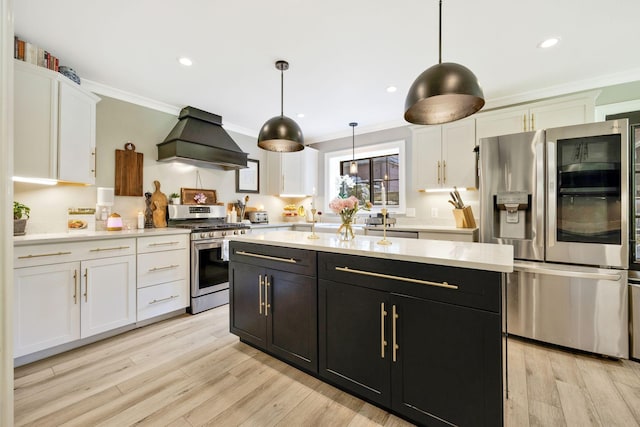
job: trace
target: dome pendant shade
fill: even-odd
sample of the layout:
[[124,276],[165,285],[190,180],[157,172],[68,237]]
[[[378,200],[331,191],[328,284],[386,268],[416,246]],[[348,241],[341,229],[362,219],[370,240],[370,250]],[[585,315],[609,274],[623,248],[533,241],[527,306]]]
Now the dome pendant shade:
[[264,123],[259,133],[258,140],[258,146],[263,149],[270,151],[281,152],[293,152],[303,150],[303,135],[301,130],[297,123],[289,117],[283,116],[275,116]]
[[410,88],[406,98],[404,119],[411,123],[423,125],[429,125],[445,123],[461,119],[471,115],[480,110],[485,104],[484,95],[473,72],[464,66],[454,63],[442,63],[442,0],[439,0],[439,63],[429,68],[419,75]]
[[292,152],[299,151],[304,149],[303,136],[301,129],[295,121],[283,115],[283,72],[289,68],[288,62],[281,60],[275,62],[275,66],[281,73],[281,115],[273,117],[264,123],[259,133],[257,146],[268,151],[281,152]]
[[483,92],[479,85],[476,77],[469,69],[462,65],[454,63],[439,63],[425,70],[413,83],[406,98],[404,119],[411,123],[425,125],[440,124],[462,119],[479,111],[485,104]]

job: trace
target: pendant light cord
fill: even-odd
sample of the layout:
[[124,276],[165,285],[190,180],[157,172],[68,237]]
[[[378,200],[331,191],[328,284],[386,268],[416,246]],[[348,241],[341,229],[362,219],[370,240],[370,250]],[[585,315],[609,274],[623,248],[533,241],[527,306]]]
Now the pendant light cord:
[[352,161],[355,161],[355,126],[352,126]]
[[283,75],[284,71],[283,69],[279,70],[281,71],[281,117],[283,117],[284,116],[283,111]]
[[442,0],[439,0],[439,64],[443,63],[442,62]]

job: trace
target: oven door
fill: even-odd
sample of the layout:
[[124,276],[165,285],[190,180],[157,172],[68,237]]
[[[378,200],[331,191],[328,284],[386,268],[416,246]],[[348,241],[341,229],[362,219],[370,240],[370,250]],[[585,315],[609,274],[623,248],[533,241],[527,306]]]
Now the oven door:
[[197,241],[192,243],[191,266],[191,295],[192,299],[216,292],[229,289],[228,278],[228,262],[223,259],[223,239],[218,240]]
[[548,230],[546,261],[624,268],[628,268],[628,216],[629,206],[628,183],[629,170],[628,161],[628,125],[624,119],[605,122],[551,129],[547,130]]

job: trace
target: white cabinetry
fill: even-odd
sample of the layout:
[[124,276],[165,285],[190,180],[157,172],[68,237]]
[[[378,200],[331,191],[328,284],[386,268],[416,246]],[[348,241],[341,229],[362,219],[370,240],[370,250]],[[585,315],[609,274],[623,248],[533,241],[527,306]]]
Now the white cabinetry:
[[505,108],[475,115],[477,139],[488,137],[556,127],[573,125],[594,122],[595,106],[595,98],[599,92],[590,92],[579,95],[532,103],[516,107]]
[[476,176],[475,172],[476,158],[474,150],[476,141],[475,136],[475,123],[473,119],[466,119],[443,125],[433,126],[420,126],[412,127],[413,141],[412,148],[414,153],[413,158],[413,167],[416,172],[416,189],[420,190],[458,187],[463,188],[476,187]]
[[101,99],[59,73],[21,61],[15,60],[14,77],[14,130],[15,134],[14,153],[14,175],[19,177],[38,178],[45,178],[78,183],[95,184],[95,155],[96,103]]
[[304,150],[290,153],[272,152],[268,152],[268,193],[271,194],[285,196],[307,196],[312,195],[314,190],[317,186],[318,164],[318,151],[309,147],[305,147]]
[[111,239],[86,242],[21,246],[14,248],[14,358],[127,325],[135,322],[135,239]]
[[189,234],[185,235],[158,236],[138,238],[137,272],[137,321],[144,320],[187,307],[189,303]]

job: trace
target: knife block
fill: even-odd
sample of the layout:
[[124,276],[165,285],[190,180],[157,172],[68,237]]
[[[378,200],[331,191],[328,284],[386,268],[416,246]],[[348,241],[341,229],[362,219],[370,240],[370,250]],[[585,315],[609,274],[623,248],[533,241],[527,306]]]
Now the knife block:
[[472,210],[470,206],[467,206],[461,209],[454,209],[453,212],[457,228],[476,228],[477,226],[473,214]]

